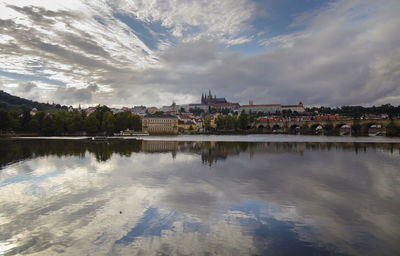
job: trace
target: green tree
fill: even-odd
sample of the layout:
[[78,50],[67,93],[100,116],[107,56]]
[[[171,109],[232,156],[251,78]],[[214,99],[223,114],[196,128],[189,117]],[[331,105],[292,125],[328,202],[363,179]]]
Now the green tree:
[[225,121],[223,116],[222,115],[218,115],[216,119],[215,120],[216,129],[218,130],[222,130],[225,129]]
[[55,134],[60,135],[66,132],[67,131],[68,117],[68,112],[63,109],[61,110],[60,110],[54,115],[53,130]]
[[115,119],[112,113],[110,112],[105,112],[103,117],[102,130],[107,132],[109,134],[113,134],[111,133],[115,132]]
[[54,129],[53,131],[54,126],[52,117],[48,115],[43,119],[43,120],[41,128],[41,133],[45,135],[53,135],[54,133]]
[[121,131],[127,129],[127,128],[131,129],[133,128],[132,119],[132,114],[128,111],[124,111],[126,112],[121,112],[116,114],[115,117],[115,127],[117,131]]
[[104,105],[103,106],[99,105],[95,108],[97,109],[91,114],[94,114],[99,123],[99,127],[97,128],[101,128],[102,126],[104,115],[106,112],[110,112],[111,110],[111,109]]
[[131,115],[131,118],[130,116],[132,127],[130,127],[136,131],[141,131],[142,129],[142,125],[140,116],[136,115]]
[[86,118],[85,123],[85,128],[86,132],[91,133],[95,133],[99,130],[98,129],[99,122],[96,117],[93,113]]
[[197,108],[191,108],[190,107],[189,112],[194,114],[195,116],[199,116],[203,114],[204,114],[204,110],[196,107]]
[[39,129],[40,131],[43,123],[44,117],[45,119],[46,113],[43,111],[38,111],[35,116],[34,115],[32,119],[36,119],[39,123]]
[[40,122],[36,119],[31,119],[28,125],[30,131],[37,132],[40,130]]
[[236,123],[237,125],[237,116],[233,116],[230,115],[226,116],[226,129],[232,130],[236,130],[237,126]]
[[29,123],[31,119],[30,111],[24,111],[21,118],[20,119],[20,126],[22,130],[29,130]]
[[10,125],[12,130],[21,130],[20,121],[20,113],[19,113],[16,111],[9,111],[8,113],[10,120]]
[[255,117],[253,113],[250,113],[248,119],[249,117],[249,123],[253,123],[255,121]]
[[6,131],[10,129],[11,129],[11,119],[8,112],[0,109],[0,131]]
[[204,119],[204,128],[206,131],[210,131],[212,129],[211,124],[211,119],[207,117],[207,118]]
[[243,130],[246,130],[249,124],[249,122],[248,115],[244,112],[246,111],[242,111],[239,117],[239,128]]
[[67,128],[68,132],[72,133],[80,131],[82,131],[84,127],[84,122],[81,114],[79,111],[75,111],[71,113],[69,113],[68,120]]

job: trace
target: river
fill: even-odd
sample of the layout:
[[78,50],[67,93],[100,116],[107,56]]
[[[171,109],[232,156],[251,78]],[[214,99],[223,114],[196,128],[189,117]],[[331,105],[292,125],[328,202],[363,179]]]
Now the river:
[[211,136],[148,137],[141,141],[106,141],[23,139],[0,139],[0,255],[257,255],[400,255],[400,145],[396,139],[386,138],[303,137],[277,136]]

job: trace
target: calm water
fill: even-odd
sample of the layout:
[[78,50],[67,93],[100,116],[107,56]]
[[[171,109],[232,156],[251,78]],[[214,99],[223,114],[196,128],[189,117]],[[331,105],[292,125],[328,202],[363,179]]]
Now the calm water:
[[400,255],[400,144],[357,143],[255,142],[231,142],[133,141],[105,142],[50,140],[1,140],[0,145],[0,254],[9,255],[203,255]]

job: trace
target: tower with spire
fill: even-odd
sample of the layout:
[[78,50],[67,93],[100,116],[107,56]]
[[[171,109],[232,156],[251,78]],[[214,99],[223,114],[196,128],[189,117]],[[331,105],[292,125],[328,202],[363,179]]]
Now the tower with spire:
[[212,95],[210,88],[209,91],[208,96],[207,93],[202,93],[201,100],[201,104],[208,105],[210,105],[218,103],[227,103],[226,99],[224,98],[218,98],[217,99],[216,94]]

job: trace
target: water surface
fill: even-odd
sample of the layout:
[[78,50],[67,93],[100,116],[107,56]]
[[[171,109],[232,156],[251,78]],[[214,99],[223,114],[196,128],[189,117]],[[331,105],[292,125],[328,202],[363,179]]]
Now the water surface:
[[271,255],[400,255],[400,250],[400,145],[395,143],[279,142],[203,142],[167,141],[127,141],[105,142],[54,140],[1,140],[0,145],[0,254],[9,255],[25,254],[42,255]]

